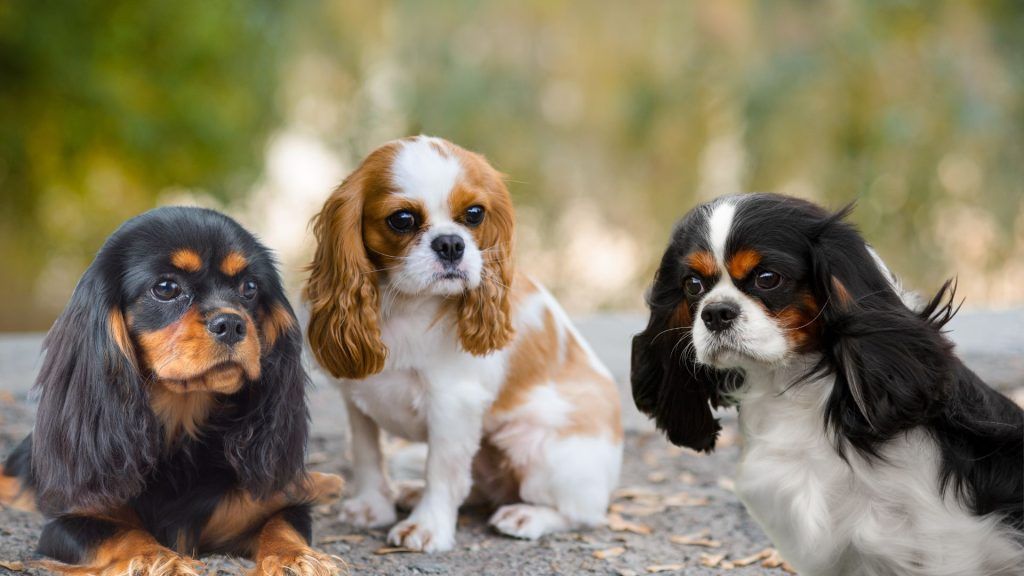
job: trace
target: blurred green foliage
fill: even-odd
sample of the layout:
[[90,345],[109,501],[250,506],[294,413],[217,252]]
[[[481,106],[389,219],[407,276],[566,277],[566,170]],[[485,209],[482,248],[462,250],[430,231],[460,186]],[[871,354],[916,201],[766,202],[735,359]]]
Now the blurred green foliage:
[[[231,207],[244,202],[265,171],[265,147],[276,132],[290,131],[324,143],[348,170],[370,149],[388,139],[419,132],[442,136],[485,154],[507,173],[522,216],[521,245],[536,273],[581,309],[636,307],[673,221],[698,201],[722,193],[754,190],[793,193],[837,207],[858,199],[855,219],[893,268],[924,290],[956,272],[973,281],[972,303],[1024,303],[1024,136],[1024,8],[1015,0],[756,1],[676,2],[666,1],[339,2],[298,1],[61,2],[16,0],[0,4],[0,253],[5,262],[5,281],[0,287],[0,329],[44,327],[64,301],[44,297],[49,282],[71,283],[118,221],[155,204],[171,190],[196,190]],[[590,274],[607,254],[573,248],[579,237],[606,249],[617,277]],[[595,266],[562,264],[591,257]]]

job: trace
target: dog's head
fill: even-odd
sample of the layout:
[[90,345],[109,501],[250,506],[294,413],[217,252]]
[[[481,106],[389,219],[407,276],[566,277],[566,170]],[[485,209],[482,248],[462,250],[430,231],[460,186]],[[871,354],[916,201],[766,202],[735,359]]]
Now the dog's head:
[[814,367],[797,375],[798,381],[834,373],[836,382],[827,411],[828,420],[861,447],[870,448],[867,438],[883,437],[898,427],[927,416],[934,388],[948,380],[949,348],[937,330],[950,314],[945,287],[920,314],[905,305],[894,278],[854,228],[843,220],[849,209],[833,214],[807,201],[777,195],[761,194],[725,197],[697,207],[678,223],[649,294],[651,317],[647,329],[633,339],[632,384],[637,407],[654,417],[673,442],[702,450],[712,450],[719,427],[710,410],[743,384],[744,375],[776,371],[795,365]]
[[382,371],[387,352],[379,333],[381,295],[384,290],[405,296],[433,296],[451,298],[457,305],[457,320],[462,348],[476,355],[486,354],[505,346],[512,336],[508,289],[512,281],[513,213],[509,194],[500,174],[481,156],[441,139],[421,136],[388,143],[372,152],[350,176],[334,191],[314,221],[317,247],[305,293],[311,307],[309,342],[320,364],[337,377],[360,378]]
[[220,399],[238,412],[231,425],[224,429],[227,457],[247,487],[262,494],[282,485],[301,471],[306,429],[304,390],[306,376],[300,362],[301,334],[268,250],[243,228],[224,215],[205,209],[170,207],[153,210],[126,222],[109,238],[79,282],[69,303],[47,336],[45,360],[37,384],[41,399],[33,441],[33,467],[41,502],[50,510],[110,505],[124,500],[140,490],[145,475],[158,460],[169,422],[162,418],[154,400],[186,408],[198,394]]

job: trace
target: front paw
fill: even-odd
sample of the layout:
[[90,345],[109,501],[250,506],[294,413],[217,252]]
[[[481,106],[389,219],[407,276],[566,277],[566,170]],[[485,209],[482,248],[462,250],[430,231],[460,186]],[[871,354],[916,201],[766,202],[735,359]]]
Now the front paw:
[[110,559],[105,565],[70,565],[47,560],[37,562],[38,566],[53,573],[68,576],[198,576],[203,568],[203,564],[196,560],[181,556],[168,549],[154,546],[149,549],[136,550],[129,557],[120,557],[114,552],[115,557]]
[[306,546],[287,553],[270,555],[257,559],[255,568],[250,572],[250,576],[335,576],[343,572],[335,558],[317,552]]
[[417,518],[415,514],[409,518],[395,525],[388,534],[388,543],[395,546],[428,553],[449,551],[454,547],[455,522],[437,521],[429,521],[422,517]]
[[394,523],[397,518],[393,502],[385,496],[375,493],[368,493],[355,496],[342,502],[339,517],[341,521],[356,527],[371,528],[388,526]]

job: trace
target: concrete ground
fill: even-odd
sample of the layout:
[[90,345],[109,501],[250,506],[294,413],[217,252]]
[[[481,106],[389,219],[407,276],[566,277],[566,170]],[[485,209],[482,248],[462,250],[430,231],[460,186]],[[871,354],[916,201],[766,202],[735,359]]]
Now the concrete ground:
[[[344,559],[354,574],[550,574],[583,573],[631,575],[657,572],[683,574],[784,575],[777,559],[764,552],[771,545],[730,490],[738,451],[734,410],[721,413],[726,428],[719,448],[713,455],[700,455],[670,446],[633,407],[627,391],[629,340],[643,325],[640,315],[607,315],[579,320],[578,326],[616,376],[622,387],[627,443],[620,490],[616,494],[609,527],[550,536],[533,543],[498,536],[486,527],[487,510],[465,509],[461,516],[456,550],[438,555],[383,553],[385,530],[359,531],[337,521],[336,505],[318,509],[315,529],[317,546]],[[1024,310],[995,312],[963,312],[948,327],[962,358],[987,381],[1024,404]],[[31,429],[34,409],[28,393],[38,366],[41,335],[0,335],[0,456],[5,455]],[[313,469],[348,474],[347,433],[343,407],[336,392],[318,378],[310,394],[315,432],[308,455]],[[17,564],[34,559],[33,548],[43,521],[36,515],[0,509],[0,573],[11,572],[6,566],[31,574],[42,573]],[[207,560],[209,574],[238,574],[252,565],[243,561],[215,556]]]

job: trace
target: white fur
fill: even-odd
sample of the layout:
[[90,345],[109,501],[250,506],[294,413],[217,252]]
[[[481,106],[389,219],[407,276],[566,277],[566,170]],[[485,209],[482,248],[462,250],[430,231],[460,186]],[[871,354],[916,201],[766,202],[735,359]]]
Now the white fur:
[[[848,462],[841,458],[825,426],[824,409],[834,383],[832,378],[795,383],[818,359],[796,354],[775,321],[723,273],[698,304],[692,335],[698,361],[719,368],[739,369],[744,372],[744,387],[733,395],[740,405],[740,428],[744,445],[738,468],[735,491],[784,557],[803,575],[921,576],[1021,574],[1022,551],[996,517],[975,517],[951,493],[939,493],[939,451],[935,442],[924,430],[914,430],[884,446],[882,459],[869,463],[851,448],[846,451]],[[708,216],[708,239],[720,270],[726,270],[724,251],[735,214],[735,204],[724,202],[713,206]],[[729,330],[712,334],[699,318],[706,304],[726,301],[739,305],[741,312]],[[909,297],[873,250],[872,256],[905,302]]]
[[1022,552],[996,517],[975,517],[950,492],[940,496],[938,445],[922,430],[915,430],[884,446],[884,461],[868,462],[851,449],[846,451],[849,463],[842,461],[824,427],[824,407],[833,383],[831,378],[789,386],[809,366],[797,361],[788,370],[747,372],[741,403],[740,426],[745,445],[738,466],[735,491],[781,553],[803,575],[848,575],[969,576],[1020,574]]
[[[340,380],[352,423],[353,496],[342,504],[342,520],[361,526],[381,526],[395,522],[395,494],[386,475],[379,443],[379,430],[428,444],[423,495],[409,517],[391,528],[388,543],[431,553],[453,548],[458,507],[469,495],[474,457],[484,436],[523,472],[516,502],[498,509],[490,521],[497,530],[519,538],[535,538],[552,531],[602,523],[621,465],[622,441],[611,432],[619,423],[608,422],[608,436],[566,435],[562,432],[575,406],[560,394],[554,382],[531,389],[529,401],[498,417],[489,412],[508,375],[511,352],[519,341],[544,328],[547,316],[555,319],[559,336],[559,359],[564,358],[571,338],[586,351],[586,360],[601,378],[612,378],[575,331],[564,312],[549,294],[539,289],[524,297],[514,310],[515,340],[508,348],[479,358],[462,350],[454,321],[444,316],[443,298],[479,283],[483,259],[468,230],[450,218],[447,196],[462,172],[455,159],[438,153],[424,136],[404,144],[392,168],[394,182],[400,193],[420,200],[428,211],[423,239],[409,250],[401,268],[389,272],[379,288],[384,296],[380,332],[389,351],[383,372],[363,380]],[[467,242],[462,269],[468,273],[465,285],[436,280],[437,260],[428,243],[440,233],[457,233]]]

